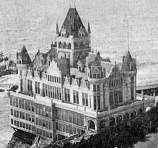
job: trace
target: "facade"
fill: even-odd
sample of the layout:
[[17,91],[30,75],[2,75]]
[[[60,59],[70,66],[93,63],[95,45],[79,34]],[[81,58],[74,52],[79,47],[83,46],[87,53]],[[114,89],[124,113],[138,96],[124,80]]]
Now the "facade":
[[142,102],[136,100],[136,76],[137,72],[136,65],[136,60],[131,55],[129,51],[123,56],[122,63],[114,64],[108,59],[104,59],[99,52],[96,53],[91,51],[91,33],[90,24],[88,23],[86,30],[76,9],[77,8],[70,8],[60,30],[57,23],[56,28],[56,37],[49,51],[45,53],[37,52],[32,62],[30,58],[25,46],[17,54],[17,63],[19,79],[19,89],[15,92],[10,92],[10,119],[11,125],[15,130],[20,130],[53,140],[55,140],[77,134],[82,134],[89,131],[98,132],[108,126],[112,126],[126,120],[134,118],[138,113],[142,112],[143,108]]

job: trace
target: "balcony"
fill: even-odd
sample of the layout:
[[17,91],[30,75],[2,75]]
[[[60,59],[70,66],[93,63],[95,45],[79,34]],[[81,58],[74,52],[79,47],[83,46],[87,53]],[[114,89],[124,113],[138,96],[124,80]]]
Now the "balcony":
[[32,100],[30,101],[34,100],[34,97],[31,95],[26,94],[28,93],[15,92],[10,91],[9,94],[10,92],[10,96],[17,97],[17,98],[21,98],[29,100]]

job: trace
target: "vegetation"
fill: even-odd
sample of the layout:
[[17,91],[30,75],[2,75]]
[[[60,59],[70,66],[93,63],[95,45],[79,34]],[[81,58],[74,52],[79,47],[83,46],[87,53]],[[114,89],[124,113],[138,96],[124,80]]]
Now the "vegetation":
[[29,133],[27,133],[19,130],[14,132],[12,137],[8,144],[7,148],[23,148],[21,147],[29,148],[33,143],[34,138],[35,140],[35,136]]
[[142,113],[136,118],[130,121],[125,121],[118,125],[114,127],[110,127],[105,129],[103,132],[90,137],[88,140],[86,140],[82,139],[81,142],[74,144],[68,143],[63,146],[65,148],[109,148],[115,148],[113,147],[122,148],[129,148],[133,146],[133,144],[134,144],[139,141],[144,141],[146,140],[146,136],[148,133],[152,133],[157,131],[158,125],[158,107],[153,107],[152,109],[145,113]]

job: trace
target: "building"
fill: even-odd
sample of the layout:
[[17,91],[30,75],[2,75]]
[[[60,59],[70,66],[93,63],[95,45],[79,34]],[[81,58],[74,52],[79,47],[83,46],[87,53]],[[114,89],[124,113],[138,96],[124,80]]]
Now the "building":
[[91,30],[89,22],[86,29],[81,20],[76,8],[70,8],[60,30],[58,24],[56,24],[56,37],[54,41],[51,45],[51,49],[45,53],[38,51],[32,62],[30,58],[25,46],[17,54],[17,63],[19,79],[19,89],[15,92],[10,92],[10,122],[12,127],[17,130],[20,130],[53,140],[62,139],[62,138],[77,134],[81,134],[90,131],[99,132],[107,126],[111,126],[118,124],[124,120],[135,118],[135,116],[143,111],[143,106],[142,101],[136,100],[136,73],[137,75],[136,60],[131,55],[129,51],[123,56],[122,63],[117,64],[112,62],[108,59],[101,57],[100,53],[91,51]]

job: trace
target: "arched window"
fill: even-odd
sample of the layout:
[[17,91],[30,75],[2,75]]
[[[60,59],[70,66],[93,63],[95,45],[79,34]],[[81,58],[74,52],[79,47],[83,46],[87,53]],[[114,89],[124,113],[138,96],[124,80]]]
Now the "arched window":
[[71,49],[71,44],[69,42],[68,47],[68,49]]
[[88,123],[88,127],[91,129],[95,129],[95,123],[91,120],[89,120]]
[[64,42],[63,47],[65,50],[66,48],[66,42]]

